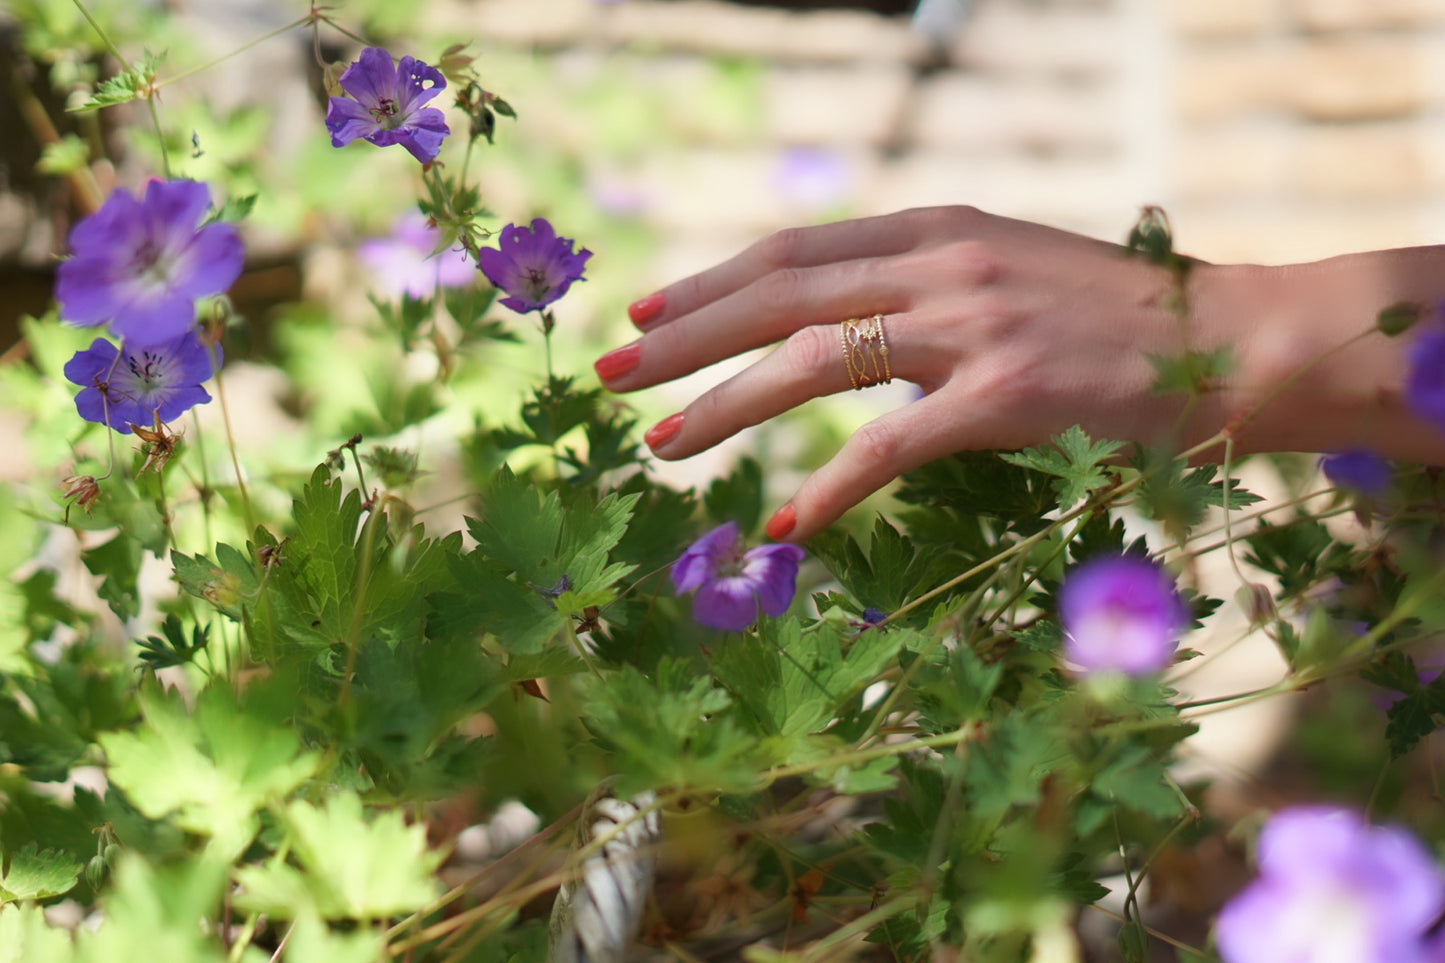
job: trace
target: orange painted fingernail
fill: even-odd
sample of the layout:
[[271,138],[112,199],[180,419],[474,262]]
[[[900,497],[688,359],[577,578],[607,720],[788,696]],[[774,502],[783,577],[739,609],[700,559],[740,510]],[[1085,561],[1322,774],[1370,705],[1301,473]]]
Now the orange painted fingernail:
[[645,432],[644,439],[649,448],[654,450],[674,437],[681,428],[683,421],[683,413],[679,412],[669,416],[660,421]]
[[598,376],[604,381],[614,380],[632,370],[636,367],[640,359],[640,344],[633,343],[605,354],[594,362],[594,368]]
[[796,511],[790,502],[777,510],[767,523],[765,527],[765,532],[768,537],[774,540],[782,539],[794,529],[796,521]]
[[665,306],[665,296],[661,291],[646,296],[632,303],[627,310],[633,324],[640,327],[655,319],[661,312]]

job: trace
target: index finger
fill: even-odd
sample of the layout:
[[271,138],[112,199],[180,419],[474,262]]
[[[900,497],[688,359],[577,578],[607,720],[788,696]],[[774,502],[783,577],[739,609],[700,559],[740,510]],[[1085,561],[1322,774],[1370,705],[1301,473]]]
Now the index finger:
[[917,247],[918,243],[935,232],[946,215],[943,209],[925,209],[779,231],[726,261],[669,285],[631,304],[628,310],[632,322],[643,331],[660,326],[743,289],[766,275],[782,269],[815,267],[833,263],[899,254]]

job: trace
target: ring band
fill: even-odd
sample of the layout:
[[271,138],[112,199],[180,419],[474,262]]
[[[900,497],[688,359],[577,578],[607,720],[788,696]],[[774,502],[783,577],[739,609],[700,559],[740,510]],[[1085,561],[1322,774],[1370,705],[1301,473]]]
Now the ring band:
[[856,390],[879,384],[891,383],[891,371],[889,363],[889,351],[883,329],[883,319],[881,314],[875,314],[868,318],[856,318],[843,321],[840,326],[840,337],[845,363],[852,387]]

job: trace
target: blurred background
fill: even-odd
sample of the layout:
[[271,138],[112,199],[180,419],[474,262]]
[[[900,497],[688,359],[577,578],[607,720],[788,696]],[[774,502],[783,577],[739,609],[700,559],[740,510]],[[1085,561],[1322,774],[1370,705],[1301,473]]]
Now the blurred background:
[[[1166,208],[1179,250],[1208,260],[1289,263],[1355,250],[1445,242],[1445,0],[886,0],[759,2],[699,0],[350,0],[332,14],[371,41],[434,63],[448,44],[466,43],[486,86],[517,109],[473,159],[474,178],[498,225],[542,215],[595,254],[586,279],[557,306],[556,370],[592,385],[591,360],[634,336],[624,307],[656,287],[712,265],[781,227],[957,202],[1121,242],[1144,204]],[[387,297],[383,277],[356,264],[357,245],[388,232],[417,199],[416,163],[398,149],[332,148],[322,124],[326,100],[319,61],[346,64],[360,47],[332,30],[290,30],[215,65],[210,61],[307,14],[299,0],[94,0],[127,54],[167,49],[160,106],[180,173],[259,200],[247,224],[248,270],[232,292],[242,319],[227,341],[227,376],[243,450],[288,472],[314,464],[369,412],[368,441],[385,441],[386,401],[333,331],[375,318],[366,294]],[[160,168],[145,116],[131,105],[97,114],[66,114],[67,98],[115,70],[70,0],[0,0],[0,348],[15,344],[19,319],[48,310],[55,262],[82,207],[54,165],[67,137],[115,160],[96,167],[103,186],[135,187]],[[1313,724],[1289,734],[1281,723],[1296,708],[1279,699],[1211,718],[1190,764],[1255,798],[1289,793],[1294,759],[1354,787],[1376,764],[1357,720],[1380,718],[1362,694],[1353,713],[1317,705]],[[859,423],[910,399],[909,385],[822,399],[683,464],[650,463],[649,469],[680,485],[704,485],[745,453],[761,460],[774,506]],[[519,393],[538,381],[538,333],[509,315],[522,340],[474,359],[486,376],[452,384],[446,408],[425,425],[398,430],[395,443],[424,450],[423,465],[444,488],[459,424],[514,420]],[[1186,697],[1202,698],[1273,682],[1281,672],[1272,646],[1222,617],[1210,623],[1221,657],[1180,683]],[[0,409],[0,476],[49,492],[68,453],[64,432],[29,431],[25,418]],[[679,408],[746,358],[626,399],[643,427]],[[1197,574],[1229,598],[1238,581],[1209,569]],[[1266,495],[1279,487],[1264,469],[1245,480]],[[43,27],[22,40],[14,14]],[[55,386],[56,406],[68,407],[69,386]],[[443,160],[460,168],[460,137]],[[1252,770],[1271,777],[1266,791],[1250,782]],[[849,520],[866,524],[876,500]]]

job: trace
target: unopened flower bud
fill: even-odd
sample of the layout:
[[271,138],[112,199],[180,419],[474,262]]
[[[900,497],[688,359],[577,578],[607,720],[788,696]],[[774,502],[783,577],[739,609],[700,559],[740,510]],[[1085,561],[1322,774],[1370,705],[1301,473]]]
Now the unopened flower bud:
[[1423,306],[1413,302],[1398,302],[1381,310],[1377,316],[1377,328],[1387,336],[1393,337],[1403,333],[1415,324],[1423,314]]
[[1257,626],[1278,619],[1278,611],[1273,595],[1266,586],[1255,582],[1245,582],[1236,593],[1236,602],[1248,617],[1251,626]]

